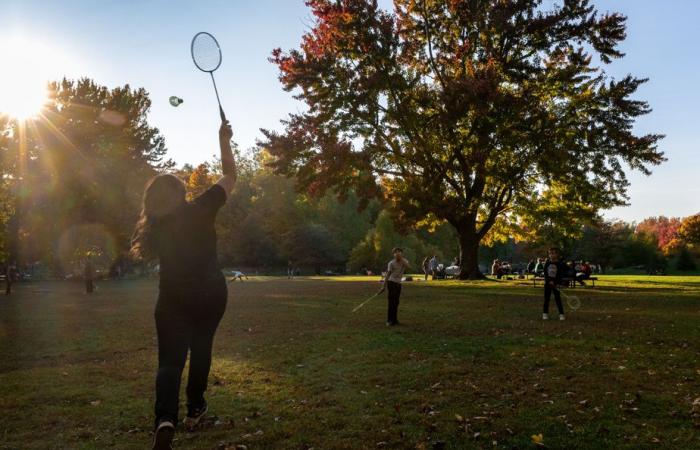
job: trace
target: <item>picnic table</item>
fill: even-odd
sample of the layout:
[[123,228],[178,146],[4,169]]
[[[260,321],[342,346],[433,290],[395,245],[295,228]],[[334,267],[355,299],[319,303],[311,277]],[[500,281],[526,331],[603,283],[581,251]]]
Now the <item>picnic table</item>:
[[[575,288],[577,284],[576,278],[568,277],[563,277],[560,284],[570,287]],[[544,283],[545,278],[541,276],[535,276],[533,279],[533,286],[536,287],[539,280]],[[584,282],[591,281],[592,283],[592,287],[595,287],[595,282],[599,279],[596,277],[590,277],[583,280]]]

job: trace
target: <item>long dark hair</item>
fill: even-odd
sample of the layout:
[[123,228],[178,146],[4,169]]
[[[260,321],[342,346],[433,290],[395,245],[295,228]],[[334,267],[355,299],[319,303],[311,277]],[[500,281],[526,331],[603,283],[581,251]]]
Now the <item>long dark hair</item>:
[[130,255],[137,260],[145,260],[157,258],[157,231],[159,223],[179,206],[185,202],[186,189],[183,181],[174,175],[170,174],[162,174],[151,179],[146,185],[143,197],[142,210],[131,241]]

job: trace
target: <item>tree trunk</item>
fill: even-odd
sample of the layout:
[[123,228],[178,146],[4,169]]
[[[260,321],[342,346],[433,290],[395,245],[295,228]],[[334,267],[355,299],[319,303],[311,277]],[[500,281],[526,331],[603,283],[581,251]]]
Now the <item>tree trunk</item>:
[[468,230],[457,230],[459,234],[460,250],[460,270],[459,279],[468,280],[484,279],[484,275],[480,271],[478,264],[478,255],[479,241],[475,233]]

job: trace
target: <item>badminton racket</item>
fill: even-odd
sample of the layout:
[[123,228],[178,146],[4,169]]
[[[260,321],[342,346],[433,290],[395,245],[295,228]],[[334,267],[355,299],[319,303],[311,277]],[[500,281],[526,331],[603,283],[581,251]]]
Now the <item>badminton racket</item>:
[[203,32],[199,32],[193,38],[191,44],[191,53],[194,64],[200,70],[210,74],[219,107],[220,116],[222,121],[226,121],[226,117],[222,108],[218,91],[214,76],[214,72],[220,67],[222,60],[222,53],[218,42],[211,33]]
[[579,309],[581,306],[581,302],[578,296],[577,296],[573,294],[567,294],[560,289],[556,289],[557,292],[562,296],[563,296],[567,303],[570,309],[575,311]]

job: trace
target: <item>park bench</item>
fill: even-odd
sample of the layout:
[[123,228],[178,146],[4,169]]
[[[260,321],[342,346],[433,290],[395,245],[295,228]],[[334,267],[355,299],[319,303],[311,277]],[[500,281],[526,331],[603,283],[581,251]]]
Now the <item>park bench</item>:
[[[571,287],[575,288],[577,284],[576,278],[567,277],[563,277],[562,280],[562,284]],[[533,286],[536,288],[538,281],[544,283],[545,278],[540,276],[535,276],[533,279]],[[591,282],[592,287],[595,287],[595,282],[599,279],[596,277],[590,277],[584,280],[583,279],[584,283]]]

